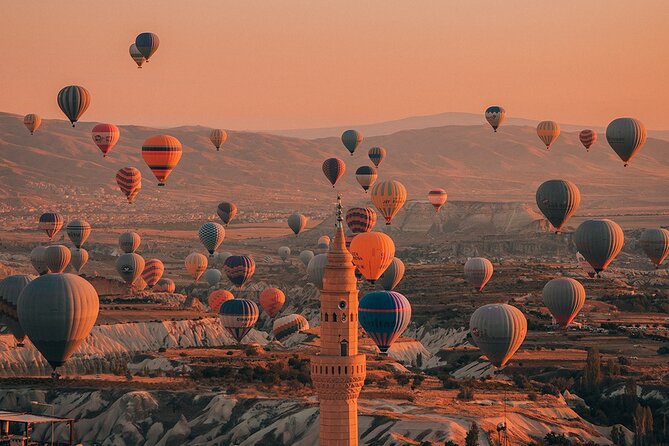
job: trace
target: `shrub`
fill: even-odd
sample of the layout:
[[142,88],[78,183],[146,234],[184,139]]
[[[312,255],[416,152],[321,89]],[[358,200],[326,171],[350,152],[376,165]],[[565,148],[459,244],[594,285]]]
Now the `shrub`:
[[474,390],[472,387],[468,386],[461,386],[457,398],[464,401],[470,401],[474,399]]

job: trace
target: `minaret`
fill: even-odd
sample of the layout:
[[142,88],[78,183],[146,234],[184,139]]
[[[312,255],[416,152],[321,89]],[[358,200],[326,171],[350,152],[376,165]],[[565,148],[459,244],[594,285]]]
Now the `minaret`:
[[311,377],[320,401],[320,446],[358,445],[358,427],[357,400],[366,376],[366,356],[358,352],[358,293],[352,257],[346,248],[342,214],[341,198],[338,196],[336,230],[334,239],[329,249],[323,282],[323,288],[320,294],[321,304],[320,333],[320,353],[311,357]]

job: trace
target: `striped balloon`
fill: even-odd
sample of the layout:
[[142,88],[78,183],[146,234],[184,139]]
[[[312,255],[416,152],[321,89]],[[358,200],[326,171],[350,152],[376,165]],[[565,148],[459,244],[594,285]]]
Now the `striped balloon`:
[[74,220],[69,222],[66,228],[66,231],[68,236],[76,248],[81,248],[89,236],[91,232],[91,227],[89,223],[83,220]]
[[158,180],[158,186],[164,186],[167,179],[180,160],[182,155],[182,145],[178,139],[169,135],[159,135],[148,138],[144,142],[142,148],[142,155],[144,160]]
[[543,302],[550,311],[557,323],[565,327],[569,325],[577,315],[585,303],[586,297],[586,292],[582,284],[576,280],[571,278],[556,278],[547,282],[542,291]]
[[71,250],[71,256],[70,265],[75,269],[77,273],[80,273],[82,269],[89,260],[89,256],[88,251],[82,248],[78,248],[80,249]]
[[407,191],[403,184],[395,180],[388,180],[375,184],[373,187],[371,193],[372,202],[385,218],[387,225],[390,225],[393,218],[396,214],[405,204],[407,197]]
[[572,182],[565,180],[550,180],[541,184],[537,190],[536,195],[536,204],[544,215],[554,227],[558,234],[579,207],[581,199],[580,192],[577,186]]
[[305,228],[308,222],[308,218],[300,213],[293,213],[288,217],[287,221],[289,228],[293,231],[296,236]]
[[262,291],[259,297],[259,301],[261,306],[266,313],[272,318],[276,316],[283,306],[285,302],[286,298],[284,293],[280,289],[276,288],[267,288]]
[[132,43],[129,48],[129,53],[134,62],[137,64],[137,68],[140,69],[146,60],[142,53],[138,51],[136,44]]
[[45,262],[50,273],[62,273],[69,264],[71,259],[71,252],[65,245],[51,245],[46,248],[45,253]]
[[120,189],[125,195],[129,204],[133,203],[142,186],[141,182],[142,178],[141,172],[136,167],[125,167],[118,170],[116,177],[116,181]]
[[116,262],[116,270],[127,285],[130,286],[140,277],[145,267],[145,261],[143,257],[135,253],[127,253],[120,255]]
[[548,150],[553,142],[557,139],[560,134],[560,128],[559,124],[553,121],[543,121],[538,124],[537,129],[537,134],[546,146],[547,150]]
[[220,308],[219,312],[221,320],[223,326],[239,344],[242,340],[253,327],[257,321],[259,316],[259,310],[257,305],[252,301],[245,299],[234,299],[224,302]]
[[133,231],[120,234],[118,242],[119,246],[124,253],[132,253],[136,251],[139,247],[141,243],[141,239],[140,235]]
[[330,237],[326,235],[321,235],[317,241],[317,249],[324,251],[328,250],[331,241]]
[[24,118],[23,123],[30,132],[32,136],[36,130],[41,126],[41,118],[39,115],[35,114],[28,114],[24,116]]
[[228,202],[220,202],[217,208],[217,214],[226,226],[234,219],[237,213],[237,207],[234,203]]
[[358,234],[352,239],[349,250],[353,258],[353,263],[360,271],[366,279],[372,283],[380,277],[382,273],[386,270],[394,258],[395,252],[395,246],[393,241],[388,235],[378,232],[367,232]]
[[404,275],[405,271],[405,266],[403,262],[398,258],[394,257],[387,269],[382,274],[379,279],[379,283],[384,290],[389,291],[393,290],[399,283],[402,279]]
[[492,277],[494,270],[492,263],[488,259],[480,257],[475,257],[467,260],[464,266],[464,273],[467,283],[480,292]]
[[355,171],[356,179],[358,182],[366,192],[375,182],[377,180],[378,174],[374,167],[366,166],[361,166]]
[[140,34],[136,37],[135,45],[138,51],[143,55],[147,62],[149,62],[150,57],[155,53],[159,46],[160,41],[157,35],[153,33],[149,32],[145,32]]
[[273,324],[272,333],[277,341],[282,342],[284,341],[294,334],[309,329],[309,323],[304,316],[297,314],[292,314],[276,319]]
[[370,207],[354,207],[347,210],[345,218],[347,226],[354,234],[372,231],[376,223],[377,217],[376,211]]
[[307,267],[307,278],[308,282],[312,283],[321,291],[323,287],[323,278],[325,270],[327,263],[327,254],[318,254],[311,259]]
[[589,149],[597,140],[597,134],[594,130],[588,129],[583,129],[579,134],[579,139],[580,141],[586,149],[587,152]]
[[226,290],[214,290],[209,296],[207,301],[210,308],[214,313],[219,313],[220,309],[224,302],[234,299],[234,295],[230,291]]
[[45,231],[49,239],[52,240],[54,235],[59,232],[62,227],[64,223],[64,218],[58,213],[52,212],[48,212],[40,215],[38,227],[41,230]]
[[644,231],[641,236],[639,244],[645,253],[656,267],[659,268],[659,266],[669,254],[669,230],[662,228],[652,228]]
[[252,257],[243,255],[239,256],[234,255],[226,258],[224,265],[224,271],[231,282],[239,288],[241,289],[244,285],[254,274],[256,265]]
[[221,224],[213,222],[207,222],[200,227],[198,234],[200,240],[209,253],[213,255],[214,251],[221,245],[225,237],[225,229]]
[[481,351],[495,367],[503,367],[511,358],[523,343],[527,333],[527,319],[519,309],[507,304],[488,304],[477,309],[471,316],[469,327],[472,338]]
[[501,125],[505,119],[506,112],[504,108],[499,106],[491,106],[486,109],[485,113],[485,117],[488,122],[491,126],[496,133],[497,130]]
[[647,138],[647,134],[646,129],[643,123],[637,119],[633,118],[617,118],[607,125],[606,136],[608,142],[611,147],[622,160],[625,167],[640,149],[645,145]]
[[147,261],[146,262],[143,270],[141,276],[144,280],[149,288],[153,288],[158,282],[161,279],[164,272],[164,265],[162,261],[158,259],[154,258]]
[[624,242],[624,235],[623,231],[618,224],[611,220],[607,219],[593,219],[582,222],[575,232],[573,238],[578,251],[583,255],[597,273],[606,269],[622,249]]
[[369,149],[368,156],[375,166],[378,167],[382,163],[386,156],[387,152],[385,148],[381,147],[373,147]]
[[186,269],[193,278],[196,284],[208,266],[208,262],[207,257],[202,254],[194,252],[188,255],[185,260],[185,265]]
[[330,181],[334,188],[337,182],[345,172],[346,166],[343,160],[336,158],[330,158],[323,161],[322,169],[327,179]]
[[443,189],[439,188],[435,189],[429,191],[428,195],[428,199],[435,209],[436,212],[439,212],[442,206],[446,203],[447,199],[447,192]]
[[386,354],[391,345],[399,338],[409,325],[411,318],[411,306],[407,298],[398,292],[392,291],[375,291],[365,294],[359,303],[359,321],[364,330],[375,343],[382,354]]
[[120,130],[116,125],[110,124],[97,124],[91,131],[93,140],[103,154],[103,157],[106,157],[107,153],[114,147],[120,138]]
[[31,251],[30,256],[30,261],[32,265],[39,275],[42,275],[48,273],[48,267],[46,263],[46,246],[37,246]]
[[363,136],[361,132],[354,130],[347,130],[343,132],[341,138],[342,142],[351,155],[352,156],[357,147],[360,145],[363,139]]
[[88,108],[90,104],[90,93],[84,87],[73,85],[62,88],[58,95],[57,101],[60,108],[72,124],[73,128],[78,120]]
[[224,144],[228,137],[227,132],[222,129],[213,129],[210,134],[210,140],[216,148],[218,152],[223,144]]
[[176,289],[176,285],[172,279],[166,278],[161,278],[156,284],[153,289],[154,292],[161,292],[174,293]]

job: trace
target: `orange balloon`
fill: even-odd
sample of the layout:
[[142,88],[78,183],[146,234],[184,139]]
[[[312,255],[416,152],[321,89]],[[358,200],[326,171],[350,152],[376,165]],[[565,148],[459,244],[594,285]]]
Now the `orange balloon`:
[[395,255],[395,246],[393,241],[388,235],[378,232],[368,232],[358,234],[352,239],[349,250],[353,258],[353,263],[367,280],[373,282],[378,279],[391,263]]
[[272,318],[277,315],[280,310],[283,306],[285,302],[285,294],[280,290],[276,288],[267,288],[260,294],[259,299],[260,304],[264,311]]
[[144,160],[159,182],[158,186],[164,186],[167,179],[180,160],[182,155],[182,145],[178,139],[169,135],[159,135],[148,138],[144,142],[142,148],[142,155]]
[[208,304],[212,311],[216,313],[219,313],[220,308],[224,302],[229,300],[234,299],[234,295],[230,291],[226,290],[216,290],[209,295],[208,300]]

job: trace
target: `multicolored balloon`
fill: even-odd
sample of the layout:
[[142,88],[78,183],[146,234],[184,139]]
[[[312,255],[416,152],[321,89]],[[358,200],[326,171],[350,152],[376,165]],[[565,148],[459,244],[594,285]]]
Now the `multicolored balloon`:
[[110,124],[97,124],[91,131],[93,140],[103,154],[103,157],[106,157],[108,152],[114,147],[120,138],[120,130],[116,125]]
[[558,123],[553,121],[543,121],[538,124],[537,129],[537,134],[546,146],[547,151],[554,141],[559,137],[560,133],[560,127]]
[[542,294],[544,303],[558,324],[566,327],[572,322],[584,305],[586,298],[586,292],[582,284],[576,280],[571,278],[557,278],[551,280],[544,286]]
[[143,63],[147,60],[145,58],[143,55],[138,49],[135,43],[132,43],[129,48],[129,53],[131,57],[136,64],[138,69],[142,68]]
[[160,42],[158,36],[154,33],[149,32],[145,32],[140,34],[136,37],[135,44],[137,50],[145,57],[147,64],[150,58],[157,50],[159,46]]
[[296,236],[305,228],[308,222],[308,218],[300,213],[294,213],[289,216],[287,221],[289,228],[293,231]]
[[444,189],[438,188],[429,191],[428,195],[428,199],[435,209],[436,212],[438,213],[443,205],[447,202],[447,193]]
[[198,234],[200,240],[211,256],[214,252],[221,244],[225,237],[225,229],[221,224],[213,222],[207,222],[200,227]]
[[275,320],[273,324],[272,333],[277,341],[282,342],[284,341],[293,335],[305,330],[309,330],[309,323],[304,316],[297,314],[293,314],[284,316]]
[[642,122],[634,118],[617,118],[607,125],[606,136],[608,142],[611,147],[621,159],[626,167],[639,150],[645,145],[647,138],[646,128]]
[[140,235],[135,232],[130,232],[122,233],[119,237],[118,243],[121,250],[125,253],[134,253],[139,247],[141,243],[141,239]]
[[91,232],[91,227],[89,223],[83,220],[73,220],[67,224],[66,229],[67,234],[70,239],[76,248],[81,248],[89,236]]
[[481,291],[493,275],[494,269],[492,264],[488,259],[480,257],[475,257],[467,260],[464,266],[464,273],[466,281],[476,290]]
[[132,204],[140,191],[142,186],[141,182],[142,178],[141,172],[136,167],[126,167],[118,170],[116,177],[116,181],[120,189],[126,197],[129,204]]
[[378,232],[367,232],[358,234],[352,239],[349,250],[353,258],[353,263],[368,281],[374,283],[388,267],[394,258],[395,252],[395,246],[393,241],[388,235]]
[[226,226],[234,219],[238,211],[237,207],[234,203],[228,202],[222,202],[218,204],[217,210],[217,214]]
[[53,240],[53,236],[60,231],[64,223],[64,218],[58,213],[52,212],[48,212],[42,214],[39,219],[38,228],[41,230],[45,231],[50,241]]
[[120,255],[116,262],[116,270],[124,281],[129,287],[140,277],[145,268],[145,261],[143,257],[133,252],[134,253],[127,253]]
[[182,155],[182,145],[178,139],[169,135],[159,135],[148,138],[144,142],[142,148],[142,155],[144,160],[155,176],[159,180],[158,186],[164,186],[167,179],[180,160]]
[[267,288],[262,291],[259,297],[259,301],[261,306],[266,313],[273,319],[279,312],[285,303],[286,298],[284,292],[277,288]]
[[154,258],[146,261],[144,268],[141,274],[142,279],[144,280],[149,288],[153,288],[158,282],[161,279],[164,272],[164,265],[162,261],[158,259]]
[[257,305],[252,301],[245,299],[239,299],[235,298],[224,302],[220,308],[219,312],[222,324],[228,333],[240,344],[242,340],[254,326],[258,319],[259,315],[259,310]]
[[222,129],[213,129],[210,134],[210,139],[213,145],[216,147],[217,151],[220,151],[220,147],[224,144],[228,137],[227,132]]
[[527,319],[519,309],[507,304],[488,304],[477,309],[471,316],[469,327],[472,338],[481,351],[495,367],[500,368],[505,366],[522,344],[527,334]]
[[356,179],[366,193],[369,188],[374,184],[378,177],[378,174],[376,168],[369,166],[362,166],[357,169],[355,173]]
[[394,257],[387,269],[382,274],[379,279],[379,283],[384,290],[388,291],[392,291],[399,283],[402,279],[404,275],[405,271],[405,266],[403,262],[398,258]]
[[346,223],[349,229],[356,234],[371,231],[376,224],[377,216],[376,211],[370,207],[360,208],[362,207],[355,207],[347,210],[345,217]]
[[62,273],[69,264],[71,259],[71,252],[65,245],[51,245],[46,248],[45,253],[45,261],[50,273]]
[[581,198],[579,188],[573,183],[566,180],[550,180],[541,184],[537,190],[536,195],[536,203],[542,213],[554,227],[557,234],[566,225],[569,219],[577,210],[580,204]]
[[579,134],[579,139],[580,141],[586,149],[587,152],[589,149],[597,140],[597,135],[596,131],[589,129],[583,129]]
[[579,225],[573,236],[574,241],[578,251],[583,255],[593,268],[597,274],[606,269],[609,265],[622,249],[624,242],[624,235],[623,231],[618,224],[611,220],[607,219],[592,219],[585,221]]
[[407,198],[407,191],[403,184],[395,180],[387,180],[374,185],[371,192],[371,198],[373,203],[384,217],[386,221],[386,225],[390,225],[393,218],[404,205]]
[[343,160],[336,158],[330,158],[323,161],[322,169],[326,177],[330,182],[334,188],[337,182],[345,172],[346,166]]
[[504,108],[499,106],[491,106],[486,109],[485,113],[485,117],[488,122],[491,126],[496,133],[497,130],[505,120],[506,112]]
[[373,147],[369,149],[368,156],[369,158],[377,168],[384,160],[387,154],[386,148],[381,147]]
[[59,106],[62,111],[70,121],[73,128],[78,120],[88,108],[90,104],[90,93],[84,87],[73,85],[67,86],[60,90],[57,100]]
[[207,269],[208,263],[207,257],[199,253],[193,252],[186,257],[185,261],[185,265],[186,269],[193,278],[195,283],[197,283],[204,272]]
[[649,258],[657,269],[660,265],[669,254],[669,230],[662,228],[654,229],[646,229],[641,235],[639,243],[644,252]]
[[84,248],[78,248],[80,249],[71,250],[71,257],[70,264],[75,270],[79,274],[81,270],[89,260],[89,253]]
[[208,298],[208,304],[211,310],[215,313],[219,313],[221,307],[226,301],[234,299],[234,295],[230,291],[226,290],[216,290],[211,293]]
[[392,291],[376,291],[365,294],[359,303],[359,308],[358,312],[360,324],[368,335],[376,344],[382,354],[387,354],[388,350],[407,328],[411,319],[411,306],[407,298],[398,292]]
[[252,257],[244,255],[234,255],[226,258],[224,265],[224,271],[229,280],[240,289],[242,289],[244,285],[254,274],[256,265]]
[[363,135],[359,131],[353,130],[347,130],[342,133],[341,139],[343,144],[353,157],[353,154],[357,148],[363,140]]
[[24,116],[23,123],[29,131],[32,136],[36,130],[41,126],[42,121],[40,116],[36,114],[31,113]]

